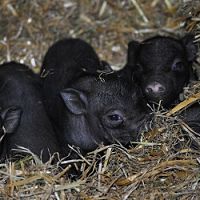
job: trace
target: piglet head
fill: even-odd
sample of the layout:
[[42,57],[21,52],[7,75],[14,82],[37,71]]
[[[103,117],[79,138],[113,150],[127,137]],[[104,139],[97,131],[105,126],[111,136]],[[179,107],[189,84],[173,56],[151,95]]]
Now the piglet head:
[[[101,143],[105,144],[120,143],[124,145],[128,144],[131,140],[137,140],[140,128],[144,125],[147,113],[146,103],[138,86],[134,86],[125,80],[119,79],[113,75],[105,75],[104,81],[95,78],[87,77],[82,78],[71,88],[66,89],[62,91],[61,95],[70,113],[76,117],[72,123],[74,127],[71,126],[71,128],[79,127],[73,135],[67,134],[74,142],[73,143],[87,151],[91,150],[98,146]],[[75,133],[77,137],[74,137]]]
[[128,57],[128,66],[131,66],[133,76],[137,81],[140,85],[146,97],[149,102],[157,102],[157,103],[161,100],[164,106],[168,106],[172,104],[178,97],[183,88],[190,80],[194,79],[195,76],[192,70],[191,64],[195,60],[197,52],[196,46],[193,42],[193,35],[187,35],[181,39],[176,39],[169,37],[157,36],[146,40],[140,43],[135,41],[129,42]]

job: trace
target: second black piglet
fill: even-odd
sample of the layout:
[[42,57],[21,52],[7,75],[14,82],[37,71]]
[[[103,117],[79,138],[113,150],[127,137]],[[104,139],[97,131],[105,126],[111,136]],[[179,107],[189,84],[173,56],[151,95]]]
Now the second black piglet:
[[136,41],[131,41],[128,45],[128,56],[127,63],[125,67],[120,73],[129,79],[135,79],[139,84],[142,89],[143,93],[146,97],[147,101],[151,103],[157,103],[161,100],[163,106],[168,107],[170,106],[178,99],[179,95],[182,91],[184,86],[187,85],[190,80],[194,80],[195,76],[192,69],[192,64],[196,57],[197,49],[193,41],[193,35],[187,35],[181,39],[177,39],[170,37],[158,36],[151,38],[147,39],[140,43]]

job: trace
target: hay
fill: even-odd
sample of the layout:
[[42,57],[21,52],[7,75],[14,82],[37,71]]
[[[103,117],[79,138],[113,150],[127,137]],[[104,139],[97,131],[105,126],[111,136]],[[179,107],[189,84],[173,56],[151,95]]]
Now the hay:
[[[155,110],[155,127],[150,131],[142,134],[140,143],[133,143],[132,148],[127,149],[119,145],[102,146],[85,157],[81,156],[76,160],[59,161],[55,166],[48,162],[43,164],[31,151],[29,156],[17,162],[7,162],[0,164],[0,199],[103,199],[199,199],[200,193],[199,173],[200,169],[200,151],[189,147],[190,140],[195,140],[199,142],[199,138],[187,125],[182,122],[178,111],[191,103],[191,96],[200,92],[200,86],[198,82],[185,88],[183,95],[187,102],[177,106],[176,110],[168,111],[161,109]],[[115,67],[122,67],[126,60],[126,50],[128,41],[134,38],[140,40],[156,34],[181,36],[187,31],[196,33],[196,40],[198,44],[200,36],[199,17],[200,10],[198,1],[155,0],[151,1],[140,0],[118,1],[101,1],[97,0],[91,1],[87,0],[77,1],[64,0],[56,1],[40,0],[25,1],[1,0],[0,5],[0,62],[15,60],[27,64],[36,71],[39,71],[43,57],[48,47],[57,40],[64,37],[81,37],[93,45],[102,59],[109,61]],[[81,172],[80,177],[75,181],[68,179],[69,170],[75,165]],[[65,162],[66,167],[62,170],[59,166],[59,162]],[[194,67],[199,70],[200,55]],[[189,136],[187,141],[185,135]]]

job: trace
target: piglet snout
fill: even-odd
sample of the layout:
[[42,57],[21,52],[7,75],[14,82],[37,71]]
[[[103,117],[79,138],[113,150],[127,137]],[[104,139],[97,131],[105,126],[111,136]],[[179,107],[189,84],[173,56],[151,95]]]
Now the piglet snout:
[[153,82],[149,84],[148,84],[145,89],[145,93],[149,95],[154,95],[158,96],[163,94],[164,92],[165,94],[166,89],[163,85],[158,82]]

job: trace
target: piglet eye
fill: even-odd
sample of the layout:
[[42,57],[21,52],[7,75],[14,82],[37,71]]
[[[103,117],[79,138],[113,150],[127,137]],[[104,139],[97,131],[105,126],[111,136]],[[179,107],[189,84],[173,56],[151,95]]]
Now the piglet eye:
[[179,61],[175,61],[172,66],[172,71],[182,71],[183,69],[183,62]]
[[113,115],[109,115],[108,118],[112,121],[123,121],[123,118],[119,115],[115,114]]
[[116,128],[120,127],[123,123],[125,119],[122,112],[118,110],[113,110],[115,111],[109,111],[103,118],[104,125],[105,125],[110,128]]

